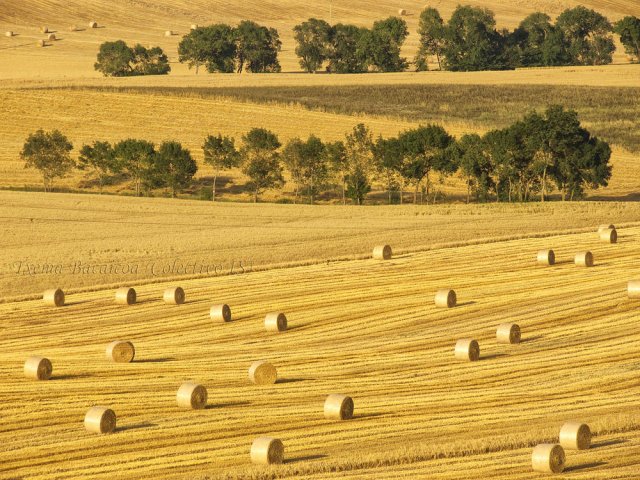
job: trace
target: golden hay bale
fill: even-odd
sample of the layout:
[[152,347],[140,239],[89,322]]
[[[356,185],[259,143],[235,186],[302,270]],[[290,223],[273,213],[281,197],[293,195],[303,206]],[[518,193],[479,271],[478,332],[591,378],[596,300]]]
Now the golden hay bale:
[[607,229],[600,231],[599,236],[599,237],[601,241],[613,244],[617,243],[617,233],[616,229]]
[[137,295],[135,289],[127,287],[122,287],[118,289],[117,288],[115,298],[116,304],[125,305],[132,305],[136,303]]
[[27,378],[38,380],[49,380],[52,374],[52,364],[49,359],[42,357],[32,356],[26,359],[24,366],[24,373]]
[[555,263],[555,254],[553,250],[542,250],[538,252],[537,257],[537,263],[541,265],[554,265]]
[[275,332],[279,332],[286,331],[288,322],[286,317],[284,313],[273,312],[275,313],[270,313],[265,316],[264,324],[267,331]]
[[331,394],[325,399],[324,410],[324,415],[326,419],[345,420],[353,418],[354,407],[354,403],[351,397],[340,394]]
[[273,365],[265,361],[255,361],[250,367],[248,373],[250,381],[257,385],[264,385],[275,384],[277,380],[277,370]]
[[98,25],[96,21],[90,21],[88,25],[90,26],[88,27],[94,29],[98,27]]
[[520,326],[516,324],[505,323],[498,326],[496,336],[498,343],[509,344],[516,344],[520,343],[521,337],[521,331]]
[[196,24],[191,24],[190,29],[191,30],[196,30],[198,27],[198,25]]
[[455,358],[462,360],[475,361],[479,360],[480,354],[480,349],[479,345],[477,341],[473,339],[461,339],[457,341],[455,348]]
[[452,308],[456,306],[457,302],[457,296],[454,290],[442,289],[437,291],[434,299],[436,307],[445,308]]
[[47,39],[50,41],[55,41],[56,39],[56,35],[54,33],[50,33],[49,35],[48,33]]
[[222,304],[220,305],[215,305],[210,308],[210,318],[215,321],[222,322],[227,322],[231,321],[231,312],[230,307],[226,304]]
[[184,290],[180,287],[173,287],[165,290],[163,295],[163,299],[165,303],[179,305],[185,303],[185,294]]
[[575,265],[579,266],[588,267],[593,267],[594,263],[593,254],[589,251],[585,252],[581,252],[576,255],[574,261],[575,261]]
[[407,14],[407,11],[404,9],[399,9],[398,11],[398,15],[403,16]]
[[598,233],[600,233],[604,230],[613,229],[615,229],[615,226],[612,224],[603,224],[598,226]]
[[183,408],[198,409],[203,409],[207,406],[208,393],[206,388],[202,385],[190,382],[186,382],[181,385],[177,393],[177,405]]
[[373,253],[373,258],[379,260],[387,260],[392,258],[392,250],[390,246],[388,245],[379,245],[374,248]]
[[43,33],[49,33],[49,28],[47,26],[43,26],[40,28],[40,32]]
[[278,439],[267,437],[259,437],[254,440],[251,447],[250,458],[251,456],[251,462],[255,464],[282,464],[284,460],[284,444]]
[[532,457],[532,467],[534,471],[544,473],[561,473],[564,469],[566,461],[565,452],[561,445],[555,444],[540,444],[533,448]]
[[169,30],[167,31],[165,31],[165,37],[170,37],[174,35],[174,32]]
[[114,411],[108,408],[96,406],[89,409],[85,416],[84,423],[86,430],[96,433],[111,433],[115,431],[116,425],[116,415]]
[[39,40],[37,44],[40,47],[44,47],[46,46],[46,42],[43,40]]
[[135,356],[135,350],[134,346],[131,342],[127,341],[113,341],[107,346],[106,351],[106,355],[107,359],[113,362],[118,363],[128,363],[132,362]]
[[14,35],[15,34],[11,31],[7,31],[5,34],[6,37],[13,37]]
[[564,449],[581,450],[589,449],[591,445],[591,432],[589,426],[586,424],[571,421],[564,424],[561,428],[559,438],[560,444]]
[[640,298],[640,280],[630,280],[628,283],[628,297],[631,299],[635,299]]
[[[57,288],[58,289],[50,289],[45,291],[43,295],[43,299],[45,304],[51,306],[59,307],[64,306],[65,302],[65,297],[64,293],[61,289]],[[42,44],[45,42],[41,40]]]

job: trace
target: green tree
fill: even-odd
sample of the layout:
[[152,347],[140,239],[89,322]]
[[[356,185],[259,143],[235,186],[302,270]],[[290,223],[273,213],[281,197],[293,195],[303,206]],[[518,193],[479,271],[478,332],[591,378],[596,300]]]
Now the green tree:
[[427,125],[403,132],[398,137],[404,151],[404,163],[402,167],[402,174],[407,181],[414,184],[414,203],[418,203],[418,192],[422,181],[425,180],[427,201],[429,198],[431,187],[430,175],[433,170],[444,175],[452,173],[456,170],[455,153],[450,149],[455,143],[455,139],[440,126],[436,125]]
[[599,65],[612,63],[612,55],[615,50],[615,44],[611,35],[612,27],[607,18],[595,11],[582,6],[578,6],[572,9],[568,9],[561,13],[556,22],[556,26],[563,34],[567,52],[571,65]]
[[406,59],[400,56],[401,47],[408,34],[407,26],[405,21],[396,17],[389,17],[388,19],[375,22],[373,28],[362,32],[356,44],[356,55],[365,70],[372,66],[376,71],[383,72],[396,72],[405,70],[407,66]]
[[328,63],[327,71],[334,73],[361,73],[366,70],[366,66],[362,59],[358,54],[358,44],[361,36],[367,32],[367,29],[357,27],[353,25],[337,24],[332,28],[330,42],[327,55]]
[[414,60],[417,71],[424,71],[428,70],[428,60],[429,56],[436,56],[439,69],[442,69],[441,59],[445,51],[446,39],[447,34],[444,22],[438,10],[431,7],[426,7],[421,13],[419,23],[418,32],[420,36],[418,52]]
[[493,187],[491,163],[485,152],[485,145],[481,137],[477,134],[466,134],[458,141],[458,161],[461,173],[464,177],[467,188],[466,202],[470,203],[471,192],[475,191],[476,201],[486,201],[490,191]]
[[447,25],[447,39],[444,51],[447,69],[457,71],[502,70],[515,67],[509,63],[509,58],[505,49],[505,39],[495,28],[496,24],[493,12],[487,9],[468,6],[458,6],[455,10]]
[[214,172],[212,187],[212,201],[216,200],[216,184],[219,173],[239,166],[240,162],[240,155],[235,146],[235,139],[230,137],[220,135],[214,136],[209,135],[206,139],[202,147],[204,154],[204,161],[213,168]]
[[347,189],[346,190],[346,195],[353,200],[356,205],[363,205],[367,195],[371,191],[371,187],[368,173],[362,167],[358,165],[347,175],[346,180]]
[[297,203],[302,183],[302,159],[304,144],[301,139],[296,137],[287,142],[282,154],[283,162],[289,173],[294,184],[294,203]]
[[250,72],[255,73],[280,72],[281,68],[277,57],[282,45],[277,30],[272,28],[268,28],[251,21],[246,20],[241,22],[235,30],[236,50],[236,70],[239,74],[245,69]]
[[78,160],[77,168],[84,171],[89,169],[98,181],[100,194],[102,193],[104,183],[109,176],[117,171],[117,167],[114,160],[114,151],[112,146],[109,142],[103,141],[96,141],[91,145],[85,145],[81,148]]
[[100,47],[97,56],[97,60],[94,66],[95,70],[101,72],[105,76],[119,77],[131,75],[133,71],[134,53],[130,47],[122,40],[111,42],[104,42]]
[[348,173],[348,163],[346,147],[343,141],[337,141],[335,142],[326,144],[326,150],[328,161],[330,171],[340,183],[342,191],[342,202],[344,206],[346,203],[346,184]]
[[278,151],[281,145],[276,135],[268,130],[261,128],[254,128],[243,136],[243,146],[241,149],[241,155],[243,159],[243,166],[242,171],[250,180],[247,185],[253,192],[253,196],[254,202],[258,202],[259,196],[264,190],[282,186],[284,183],[280,158]]
[[398,173],[402,171],[403,153],[402,143],[396,138],[385,139],[380,136],[373,146],[373,156],[376,168],[386,187],[388,194],[388,203],[392,204],[392,192],[399,187],[400,193],[400,203],[402,203],[402,176]]
[[[519,57],[519,64],[523,66],[549,66],[562,64],[562,59],[558,55],[551,52],[562,52],[562,37],[555,35],[555,28],[551,22],[551,18],[545,13],[536,12],[526,17],[520,24],[513,34],[518,49]],[[559,49],[551,49],[552,46],[559,46]]]
[[625,52],[633,58],[636,62],[640,62],[640,18],[633,16],[627,16],[615,24],[615,32],[620,36],[621,42],[625,48]]
[[160,47],[153,47],[148,49],[138,43],[132,49],[134,57],[131,75],[157,75],[168,74],[171,70],[167,56]]
[[62,178],[76,165],[70,155],[73,145],[60,131],[56,130],[46,132],[40,129],[27,137],[20,155],[21,159],[25,161],[25,168],[35,168],[41,172],[43,179],[44,192],[48,192],[52,191],[55,178]]
[[331,27],[326,21],[310,18],[310,19],[294,27],[294,38],[297,43],[295,51],[296,55],[300,58],[300,66],[306,71],[310,73],[315,73],[327,59],[328,47],[331,35]]
[[166,141],[161,144],[155,157],[156,163],[155,167],[159,182],[159,186],[164,186],[170,189],[172,198],[175,198],[178,191],[184,189],[190,185],[197,170],[197,166],[188,149],[183,148],[179,142],[173,141]]
[[352,132],[346,135],[345,148],[345,154],[347,173],[345,177],[346,181],[346,195],[351,198],[359,205],[363,204],[367,194],[371,191],[371,176],[374,165],[373,162],[373,143],[372,134],[369,128],[365,124],[360,123],[353,128]]
[[121,141],[114,146],[114,157],[119,169],[122,171],[132,180],[136,197],[141,194],[143,187],[147,190],[155,186],[157,182],[156,159],[156,152],[154,144],[145,140],[131,139],[127,139]]
[[200,65],[204,65],[209,73],[219,72],[224,73],[233,73],[234,69],[236,54],[235,31],[233,27],[223,24],[217,24],[209,26],[196,28],[182,38],[178,46],[179,61],[187,64],[190,69],[194,67],[197,75]]
[[302,185],[307,196],[310,204],[314,204],[316,195],[318,194],[321,188],[325,185],[329,175],[329,167],[326,147],[322,141],[314,135],[310,135],[306,142],[302,142],[300,169]]

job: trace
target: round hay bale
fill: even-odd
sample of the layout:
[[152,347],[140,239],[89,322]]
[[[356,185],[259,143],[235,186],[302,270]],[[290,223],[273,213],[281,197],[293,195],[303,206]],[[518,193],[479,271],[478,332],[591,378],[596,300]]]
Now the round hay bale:
[[42,357],[32,356],[26,359],[24,366],[24,373],[27,378],[38,380],[49,380],[52,374],[52,364],[49,359]]
[[[58,289],[50,289],[45,291],[43,295],[43,299],[45,304],[51,306],[59,307],[64,306],[65,302],[65,297],[64,293],[61,289],[57,288]],[[41,40],[42,44],[45,42]]]
[[50,33],[49,35],[48,33],[47,40],[51,41],[55,41],[56,39],[56,35],[54,33]]
[[191,30],[196,30],[198,27],[198,25],[196,24],[191,24],[190,29]]
[[164,302],[168,304],[172,304],[179,305],[185,303],[185,294],[184,290],[180,287],[173,287],[165,290],[163,296]]
[[210,318],[215,321],[220,322],[231,322],[231,312],[230,307],[226,304],[222,304],[220,305],[215,305],[210,308]]
[[398,11],[398,15],[403,16],[405,16],[407,13],[408,12],[404,9],[399,9]]
[[278,439],[267,437],[259,437],[254,440],[251,447],[250,458],[251,456],[251,462],[255,464],[282,464],[284,460],[284,444]]
[[532,457],[532,467],[534,471],[542,473],[561,473],[564,469],[566,461],[566,458],[564,450],[560,444],[540,444],[533,448]]
[[287,330],[288,322],[286,317],[284,313],[274,312],[275,313],[270,313],[265,316],[264,324],[267,331],[274,332],[281,332]]
[[106,351],[106,355],[107,359],[115,363],[128,363],[132,362],[135,356],[135,350],[134,346],[131,342],[127,341],[113,341],[107,346]]
[[388,260],[392,258],[392,250],[390,246],[388,245],[379,245],[374,248],[373,253],[373,258],[379,260]]
[[559,438],[560,444],[564,449],[577,450],[585,450],[590,448],[591,444],[591,432],[589,426],[586,424],[571,421],[564,424],[561,428]]
[[186,382],[181,385],[177,393],[177,403],[179,407],[193,409],[203,409],[207,406],[208,393],[206,388],[202,385],[190,382]]
[[473,339],[461,339],[457,341],[455,348],[455,357],[460,360],[475,361],[479,360],[480,354],[480,349],[479,345],[477,341]]
[[354,407],[354,403],[351,397],[340,394],[331,394],[325,399],[324,410],[324,415],[326,419],[341,420],[345,420],[353,418]]
[[437,291],[434,299],[436,307],[443,308],[452,308],[456,306],[457,302],[457,296],[454,290],[443,289]]
[[498,326],[496,336],[498,343],[507,344],[516,344],[520,343],[521,339],[521,330],[518,324],[512,324],[506,323]]
[[49,28],[46,26],[42,26],[40,29],[41,33],[49,33]]
[[15,34],[11,31],[7,31],[5,34],[6,37],[13,37],[14,35]]
[[89,25],[89,28],[94,29],[98,27],[98,25],[96,21],[90,21],[88,25]]
[[46,42],[43,40],[39,40],[37,44],[40,47],[44,47],[46,46]]
[[617,243],[617,233],[616,229],[606,229],[601,231],[600,230],[599,236],[600,240],[604,242],[613,244]]
[[264,385],[275,384],[277,380],[277,370],[273,365],[265,361],[255,361],[250,367],[248,373],[250,381],[257,385]]
[[589,251],[585,252],[581,252],[576,255],[574,261],[575,261],[575,265],[585,267],[593,267],[594,263],[593,254]]
[[602,224],[598,226],[598,233],[600,233],[604,230],[613,229],[615,229],[615,226],[612,224]]
[[542,250],[538,252],[537,257],[537,263],[541,265],[554,265],[555,263],[555,254],[553,250]]
[[117,288],[115,298],[116,304],[125,305],[132,305],[136,303],[137,295],[135,289],[127,287],[122,287],[118,289]]
[[174,35],[173,31],[167,30],[169,31],[165,31],[165,37],[170,37]]
[[85,427],[89,432],[105,434],[114,432],[116,427],[116,415],[114,411],[108,408],[96,406],[89,409],[85,416],[84,423]]
[[640,280],[630,280],[628,283],[628,297],[631,299],[636,299],[640,298]]

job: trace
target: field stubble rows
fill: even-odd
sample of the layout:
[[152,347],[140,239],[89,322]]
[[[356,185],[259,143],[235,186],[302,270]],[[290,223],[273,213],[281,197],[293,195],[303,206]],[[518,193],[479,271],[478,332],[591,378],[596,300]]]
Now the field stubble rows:
[[[498,479],[532,479],[528,458],[532,444],[552,439],[565,419],[578,419],[592,424],[602,446],[569,458],[569,472],[560,478],[633,478],[638,467],[638,413],[637,302],[626,299],[626,281],[637,275],[640,228],[624,228],[616,245],[599,243],[595,232],[402,254],[387,262],[363,260],[257,272],[242,276],[183,281],[188,303],[179,307],[163,305],[158,297],[168,283],[139,286],[140,304],[130,307],[114,306],[111,289],[69,295],[67,308],[49,309],[38,300],[0,304],[3,323],[0,335],[0,372],[5,379],[0,399],[5,406],[0,427],[0,476],[27,476],[31,478],[108,478],[116,474],[131,478],[202,476],[234,478],[300,477],[365,476],[427,475],[431,478],[455,478],[456,472],[477,470]],[[248,449],[254,437],[267,434],[284,440],[289,464],[266,469],[248,466]],[[110,437],[85,434],[81,421],[85,410],[94,403],[114,407],[122,429]],[[209,387],[211,409],[186,413],[175,406],[175,391],[182,381],[194,379]],[[339,392],[354,397],[357,418],[338,424],[321,418],[324,395]],[[54,380],[31,383],[22,378],[21,362],[31,354],[45,355],[54,362]],[[250,386],[245,375],[250,362],[265,358],[277,366],[281,382],[269,387]],[[134,341],[139,361],[124,365],[107,364],[103,357],[106,344],[115,338]],[[482,360],[474,364],[452,359],[456,338],[475,337],[480,341]],[[522,325],[524,343],[516,346],[498,346],[495,341],[495,327],[506,320]],[[266,311],[284,310],[292,328],[283,334],[266,334],[261,321]],[[460,306],[447,311],[432,306],[433,293],[444,286],[457,290]],[[207,317],[209,305],[223,301],[232,306],[234,322],[214,325]],[[556,250],[558,265],[546,268],[535,265],[535,251],[551,246]],[[588,249],[594,253],[597,265],[589,270],[573,266],[573,253]]]

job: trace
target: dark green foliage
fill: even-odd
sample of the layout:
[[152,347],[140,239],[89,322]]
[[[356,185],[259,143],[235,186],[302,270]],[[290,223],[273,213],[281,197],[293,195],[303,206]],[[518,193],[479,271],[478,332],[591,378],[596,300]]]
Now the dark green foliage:
[[563,34],[565,47],[567,52],[569,63],[573,65],[599,65],[611,63],[615,45],[611,35],[612,27],[609,21],[599,12],[579,6],[572,9],[565,10],[557,19],[556,26]]
[[182,63],[186,62],[190,68],[195,67],[197,74],[201,65],[204,65],[209,73],[219,72],[224,73],[232,73],[235,69],[236,46],[235,39],[235,35],[233,27],[223,24],[217,24],[205,27],[198,27],[182,38],[178,46],[179,61]]
[[442,68],[441,61],[445,51],[447,36],[446,28],[444,22],[437,9],[431,7],[427,7],[422,11],[420,16],[418,32],[420,36],[419,49],[414,61],[417,71],[424,71],[428,70],[428,56],[436,56],[439,68]]
[[54,130],[47,132],[40,129],[27,137],[20,155],[21,159],[25,161],[25,168],[36,168],[42,173],[44,190],[46,192],[53,190],[53,183],[56,178],[62,178],[75,166],[75,162],[71,159],[70,154],[73,146],[66,137],[58,130]]
[[81,148],[78,160],[77,168],[81,170],[89,170],[94,174],[98,181],[100,193],[102,193],[103,186],[107,178],[112,174],[118,172],[118,167],[115,161],[113,148],[109,142],[103,141],[96,141],[91,145],[85,145]]
[[627,16],[615,24],[615,32],[620,36],[621,42],[625,48],[625,52],[633,58],[635,62],[640,62],[640,18],[633,16]]
[[289,141],[284,149],[283,156],[284,162],[291,175],[292,178],[296,185],[295,198],[297,199],[299,190],[308,197],[309,203],[313,204],[316,196],[324,186],[329,176],[329,161],[326,147],[318,137],[312,135],[305,141],[295,138]]
[[348,174],[346,178],[346,196],[354,201],[354,203],[358,205],[363,205],[367,195],[371,190],[371,185],[366,170],[359,166],[356,166],[353,171]]
[[204,161],[214,168],[214,177],[212,185],[211,200],[215,202],[216,192],[216,182],[220,171],[228,170],[238,166],[240,162],[240,155],[235,146],[235,140],[230,137],[220,135],[214,136],[209,135],[202,146],[204,154]]
[[106,42],[101,45],[97,57],[97,61],[94,65],[95,70],[100,71],[105,76],[121,77],[128,76],[168,74],[171,69],[167,57],[161,48],[155,47],[148,49],[137,43],[132,49],[124,41],[119,40],[114,42]]
[[362,35],[368,30],[351,25],[337,24],[332,29],[330,42],[327,56],[328,62],[327,71],[334,73],[360,73],[365,71],[366,67],[361,57],[358,56],[358,44]]
[[331,37],[331,27],[326,21],[310,18],[310,19],[294,27],[294,38],[297,43],[295,51],[296,55],[300,58],[300,66],[307,72],[313,73],[320,69],[325,61],[327,60],[329,45]]
[[189,186],[193,178],[197,171],[197,166],[188,149],[183,148],[179,142],[173,141],[166,141],[161,144],[156,155],[155,162],[155,170],[157,181],[157,186],[170,188],[171,195],[174,199],[178,191]]
[[250,72],[255,73],[280,72],[281,68],[277,57],[278,53],[281,49],[281,43],[277,30],[261,26],[254,22],[246,20],[241,22],[235,30],[234,34],[236,42],[236,70],[239,74],[245,69]]
[[242,171],[249,179],[247,186],[253,193],[254,202],[258,202],[259,194],[265,190],[282,186],[284,183],[280,155],[277,151],[281,145],[276,135],[268,130],[261,128],[254,128],[243,136],[243,146],[240,151],[243,161]]
[[121,141],[114,146],[114,158],[118,169],[127,175],[132,180],[136,196],[139,196],[144,188],[147,192],[151,189],[157,186],[156,157],[156,152],[154,144],[145,140],[131,139],[127,139]]

